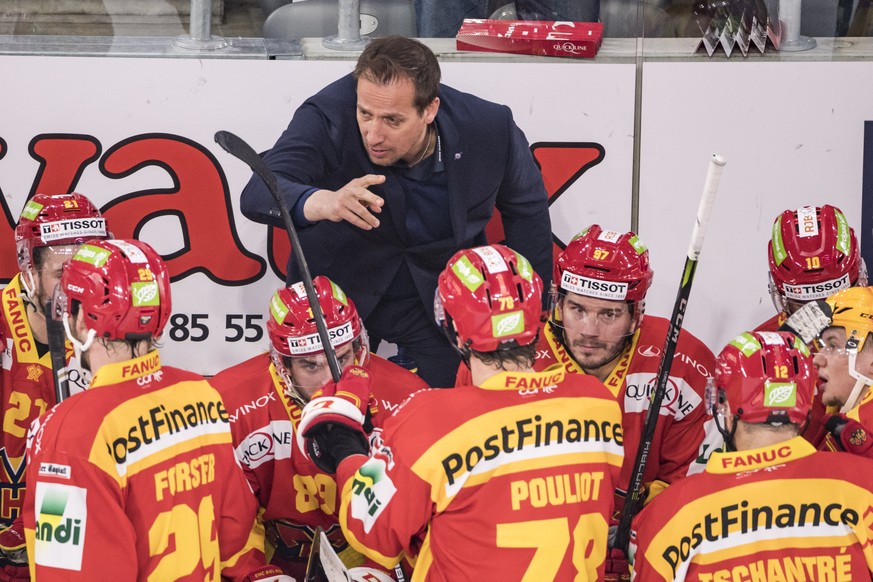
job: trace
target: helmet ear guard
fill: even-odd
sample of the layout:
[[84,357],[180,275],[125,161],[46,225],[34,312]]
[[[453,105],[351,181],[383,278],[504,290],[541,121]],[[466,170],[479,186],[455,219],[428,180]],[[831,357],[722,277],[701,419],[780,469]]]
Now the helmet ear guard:
[[734,415],[730,429],[728,431],[727,421],[731,413],[730,407],[725,390],[717,387],[714,377],[710,376],[707,381],[704,398],[706,405],[707,414],[713,417],[714,422],[717,429],[724,439],[727,451],[735,451],[736,449],[734,438],[737,426],[738,417]]
[[469,339],[462,343],[460,342],[457,329],[451,316],[445,310],[437,290],[435,293],[434,306],[435,319],[438,325],[452,346],[457,350],[465,364],[469,367],[470,363],[471,347],[472,340]]

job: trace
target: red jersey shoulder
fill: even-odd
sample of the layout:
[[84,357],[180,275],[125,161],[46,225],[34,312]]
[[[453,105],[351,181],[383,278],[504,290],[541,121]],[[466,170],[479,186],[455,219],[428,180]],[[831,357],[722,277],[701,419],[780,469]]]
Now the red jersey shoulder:
[[633,520],[633,526],[635,530],[643,529],[646,525],[657,528],[665,521],[675,514],[691,501],[700,497],[712,493],[716,488],[711,482],[711,475],[704,472],[686,476],[673,482],[649,502]]
[[615,398],[606,386],[599,380],[595,376],[586,374],[565,374],[563,379],[557,386],[557,390],[551,394],[555,396],[582,396],[602,398],[614,402]]
[[390,414],[397,410],[404,401],[413,393],[429,387],[418,375],[377,355],[371,355],[366,369],[373,375],[372,392],[378,402],[379,410]]
[[[65,452],[74,452],[77,446],[90,449],[90,444],[100,425],[99,419],[105,418],[120,402],[109,392],[114,388],[110,386],[77,393],[55,406],[35,421],[31,428],[33,434],[29,436],[29,455],[33,456],[43,449]],[[89,451],[77,451],[81,454]]]
[[398,407],[384,425],[386,430],[391,426],[395,429],[409,422],[415,423],[433,416],[435,411],[445,407],[448,401],[445,399],[456,397],[460,388],[442,389],[424,388],[409,395]]
[[[699,339],[684,327],[680,333],[671,370],[671,375],[684,377],[688,379],[699,375],[703,380],[713,374],[715,370],[715,357],[712,351]],[[663,317],[646,315],[641,326],[633,360],[640,365],[639,358],[650,359],[655,370],[659,364],[664,345],[669,329],[669,321]]]
[[858,405],[857,408],[858,421],[867,429],[869,439],[870,437],[869,433],[873,432],[873,389],[870,389],[864,396]]
[[204,376],[195,372],[171,366],[162,366],[160,370],[162,374],[156,387],[158,388],[175,384],[182,382],[196,382],[206,380]]
[[[263,392],[264,378],[270,378],[269,371],[270,359],[269,354],[265,352],[221,371],[209,379],[209,383],[219,392],[226,407],[229,411],[249,402],[253,395]],[[267,386],[272,388],[272,382],[268,382]]]

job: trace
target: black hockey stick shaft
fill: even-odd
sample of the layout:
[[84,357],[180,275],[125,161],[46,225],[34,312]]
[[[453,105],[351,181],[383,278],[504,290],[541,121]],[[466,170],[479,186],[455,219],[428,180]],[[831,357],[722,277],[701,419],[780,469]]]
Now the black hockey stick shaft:
[[322,529],[319,525],[315,530],[311,547],[310,556],[309,556],[303,582],[330,582],[328,579],[321,563],[321,537]]
[[277,205],[290,240],[293,253],[299,267],[308,300],[325,353],[333,381],[338,383],[341,373],[335,351],[330,342],[324,314],[319,303],[313,281],[294,225],[287,204],[279,193],[276,177],[256,151],[247,143],[239,137],[229,131],[218,131],[215,135],[215,140],[223,149],[249,166],[251,170],[263,180]]
[[54,317],[53,308],[53,302],[50,298],[43,306],[46,324],[47,339],[52,367],[52,373],[56,399],[56,403],[60,403],[70,396],[69,386],[66,363],[66,357],[65,332],[62,323]]
[[651,445],[660,415],[661,404],[666,391],[670,372],[688,301],[706,229],[708,224],[725,161],[721,156],[713,155],[710,160],[703,192],[700,202],[679,288],[671,317],[667,336],[659,365],[656,386],[648,411],[641,439],[630,478],[626,499],[622,509],[613,547],[622,550],[627,555],[632,520],[642,507],[644,499],[643,478]]

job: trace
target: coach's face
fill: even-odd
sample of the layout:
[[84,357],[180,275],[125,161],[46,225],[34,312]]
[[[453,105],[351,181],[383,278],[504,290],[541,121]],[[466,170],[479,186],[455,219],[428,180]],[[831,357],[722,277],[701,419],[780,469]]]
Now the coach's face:
[[360,77],[357,83],[357,119],[364,146],[372,163],[381,166],[389,166],[401,159],[410,165],[416,164],[431,145],[432,138],[428,130],[429,124],[433,122],[439,106],[439,98],[434,99],[421,114],[414,105],[415,89],[412,80],[406,77],[400,78],[387,85],[381,85]]

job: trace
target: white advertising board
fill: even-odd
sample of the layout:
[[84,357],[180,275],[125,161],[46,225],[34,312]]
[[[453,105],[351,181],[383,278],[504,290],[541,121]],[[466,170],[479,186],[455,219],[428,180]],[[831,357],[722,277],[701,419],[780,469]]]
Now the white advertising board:
[[873,119],[873,63],[800,63],[651,63],[645,65],[641,136],[640,235],[649,246],[656,278],[647,300],[647,312],[667,316],[671,314],[710,156],[720,153],[727,162],[698,267],[685,320],[686,327],[705,341],[716,354],[736,334],[753,328],[776,314],[768,290],[767,245],[774,219],[781,211],[807,205],[831,204],[842,208],[860,240],[862,236],[862,186],[865,120]]
[[[164,337],[165,362],[209,375],[265,349],[264,320],[269,295],[283,282],[270,266],[267,227],[247,221],[239,212],[239,194],[251,174],[246,165],[222,151],[212,140],[216,130],[231,130],[260,151],[271,147],[302,100],[353,68],[352,62],[202,60],[0,56],[0,77],[5,80],[0,102],[0,183],[7,219],[0,227],[0,279],[7,280],[16,273],[12,230],[27,197],[38,191],[78,191],[90,197],[104,212],[116,237],[137,237],[153,245],[167,260],[173,279],[174,315]],[[564,241],[593,221],[616,228],[630,228],[634,82],[634,65],[573,66],[565,64],[445,63],[442,70],[445,83],[510,106],[541,162],[549,191],[555,194],[552,210],[553,230]]]

